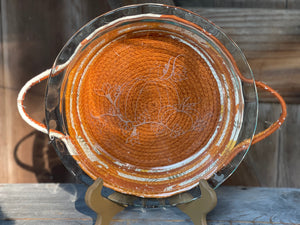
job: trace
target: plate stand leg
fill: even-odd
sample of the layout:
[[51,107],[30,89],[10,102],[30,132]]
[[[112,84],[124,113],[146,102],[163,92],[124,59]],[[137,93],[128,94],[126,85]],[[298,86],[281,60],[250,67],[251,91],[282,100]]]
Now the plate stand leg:
[[85,201],[88,206],[89,207],[94,211],[97,213],[97,219],[95,223],[95,225],[109,225],[113,217],[118,213],[125,209],[125,207],[119,205],[105,198],[101,195],[101,191],[103,186],[103,180],[99,178],[88,188],[88,189],[85,195]]
[[202,180],[199,182],[199,186],[201,191],[201,196],[199,199],[186,203],[177,205],[178,208],[183,212],[189,216],[194,224],[195,225],[207,225],[206,218],[207,213],[208,213],[216,206],[217,202],[217,197],[215,192],[209,185],[206,180]]

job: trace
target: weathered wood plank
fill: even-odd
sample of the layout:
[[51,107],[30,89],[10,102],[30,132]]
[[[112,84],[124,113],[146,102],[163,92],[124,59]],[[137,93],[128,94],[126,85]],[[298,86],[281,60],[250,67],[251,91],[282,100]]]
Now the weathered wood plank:
[[294,9],[299,9],[300,7],[300,2],[297,0],[287,0],[287,8]]
[[[5,149],[4,147],[6,143],[5,141],[6,139],[5,125],[5,109],[4,107],[0,107],[0,153],[4,160],[3,161],[2,166],[2,170],[0,170],[0,180],[6,180],[8,175],[8,171],[7,154],[4,150]],[[2,28],[2,19],[0,22],[0,104],[3,105],[5,104],[5,99],[4,80],[4,70],[3,51],[3,46],[2,35],[3,37]],[[0,15],[2,15],[2,8],[0,3]]]
[[62,41],[67,40],[76,32],[83,26],[91,20],[100,15],[111,10],[110,1],[89,0],[88,2],[81,0],[64,0],[60,3],[62,10],[60,17],[61,17],[63,21],[61,25],[62,27],[58,29],[58,33],[59,31],[63,37]]
[[[26,0],[21,2],[13,0],[11,1],[1,0],[1,18],[3,61],[4,67],[2,75],[3,79],[2,87],[4,100],[0,102],[4,112],[1,116],[3,121],[0,126],[5,133],[3,139],[0,140],[0,152],[3,157],[0,164],[4,167],[2,170],[7,172],[1,176],[1,182],[36,182],[34,174],[23,169],[16,164],[13,157],[14,149],[19,140],[32,131],[33,129],[24,122],[18,114],[16,104],[16,100],[18,92],[21,87],[27,80],[51,65],[62,43],[56,44],[61,40],[61,36],[56,30],[60,22],[56,21],[52,16],[57,12],[59,16],[60,10],[59,5],[49,1],[37,2]],[[40,87],[37,93],[33,94],[30,102],[27,106],[31,109],[37,109],[29,112],[38,119],[43,119],[42,95],[43,91]],[[18,156],[25,164],[32,165],[32,147],[33,139],[26,139],[19,148]],[[40,10],[44,7],[51,16],[47,17],[46,11]],[[45,49],[52,42],[53,48]],[[56,19],[60,19],[57,15]]]
[[[84,196],[86,189],[84,185],[64,184],[2,184],[0,187],[0,202],[1,206],[0,219],[0,224],[22,224],[26,225],[41,224],[93,224],[96,215],[84,204]],[[217,189],[218,201],[218,205],[208,216],[208,225],[235,224],[276,224],[281,225],[285,224],[294,225],[300,223],[300,216],[299,212],[300,202],[300,189],[283,188],[279,189],[269,188],[222,187]],[[157,208],[151,209],[133,208],[129,208],[115,216],[112,224],[125,224],[129,225],[138,224],[172,224],[183,225],[192,224],[191,220],[184,214],[173,206],[172,208]]]
[[[37,182],[34,174],[18,166],[14,159],[14,149],[18,141],[22,139],[22,137],[34,130],[24,122],[18,115],[16,101],[17,95],[17,91],[6,88],[0,92],[4,93],[5,101],[3,107],[4,111],[3,122],[4,123],[0,125],[6,128],[2,130],[5,131],[4,138],[0,140],[0,152],[2,157],[1,162],[1,176],[0,178],[2,182]],[[18,156],[22,162],[28,165],[32,165],[32,150],[33,138],[29,138],[21,143],[18,149]],[[29,99],[31,99],[30,104],[28,103],[27,105],[32,116],[40,120],[44,117],[43,108],[41,104],[42,100],[42,96],[28,95]],[[37,111],[33,110],[37,108]]]
[[[284,97],[287,102],[300,103],[300,14],[300,10],[291,10],[239,9],[226,9],[188,8],[191,10],[209,19],[224,30],[238,45],[242,50],[247,58],[256,79],[265,82],[279,92]],[[277,101],[267,93],[259,89],[261,101]]]
[[[278,131],[273,134],[262,141],[252,146],[251,147],[243,162],[242,163],[242,167],[237,169],[237,172],[229,179],[227,184],[234,185],[256,186],[275,187],[277,183],[278,165],[279,144],[278,141],[279,133]],[[280,114],[281,110],[280,106],[277,104],[269,104],[265,103],[263,104],[259,104],[259,110],[257,128],[256,134],[257,133],[264,130],[269,127],[271,123],[277,120]]]
[[96,0],[89,1],[89,4],[85,4],[85,1],[73,1],[69,0],[59,1],[53,1],[49,0],[43,1],[25,0],[21,2],[14,0],[10,1],[6,0],[1,0],[3,16],[2,14],[3,45],[5,65],[7,69],[4,74],[6,87],[19,89],[31,77],[52,66],[55,59],[60,50],[67,41],[79,28],[92,19],[107,11],[109,9],[100,2]]
[[[5,121],[6,123],[5,116],[5,107],[0,107],[0,147],[1,161],[0,180],[1,181],[8,181],[9,172],[8,174],[9,168],[9,155],[7,152],[7,147],[6,149],[7,143],[7,134],[5,130]],[[4,105],[5,103],[5,90],[2,88],[0,88],[0,101],[1,105]]]
[[218,7],[239,8],[278,8],[282,9],[287,7],[287,0],[267,0],[263,1],[257,0],[231,0],[227,1],[217,0],[204,0],[200,1],[196,0],[188,0],[190,1],[182,0],[175,0],[175,4],[179,6],[186,7]]
[[277,172],[278,174],[277,187],[300,187],[300,133],[299,135],[300,127],[300,105],[288,105],[288,117],[285,123],[280,131],[279,138],[279,146],[280,148],[277,166],[278,166]]
[[[2,41],[3,37],[2,26],[3,26],[2,24],[3,22],[1,18],[0,25],[0,87],[1,89],[4,85],[4,69],[3,52],[3,39]],[[1,16],[3,12],[2,11],[2,7],[0,3],[0,14]]]
[[[280,129],[264,140],[252,146],[241,165],[233,175],[228,180],[225,184],[230,185],[261,186],[270,187],[300,187],[300,166],[299,162],[300,156],[299,128],[300,120],[300,105],[292,104],[288,104],[287,107],[288,115],[284,124]],[[259,106],[259,111],[257,132],[264,130],[274,121],[276,121],[281,112],[281,108],[279,104],[265,103],[261,103]]]
[[[0,57],[0,132],[0,146],[1,162],[0,182],[36,182],[37,180],[34,173],[25,170],[17,165],[13,157],[14,153],[14,149],[19,141],[28,134],[34,130],[22,120],[17,111],[16,102],[18,92],[23,85],[31,78],[39,73],[52,66],[56,56],[64,44],[76,30],[95,17],[108,10],[104,5],[102,1],[94,0],[89,1],[89,4],[82,0],[70,1],[72,0],[55,1],[47,0],[43,1],[25,0],[20,2],[15,0],[1,0]],[[32,117],[41,121],[44,117],[43,97],[44,95],[45,85],[39,85],[27,95],[30,100],[25,102],[27,109]],[[34,137],[30,137],[19,146],[18,155],[21,161],[30,166],[32,165]]]

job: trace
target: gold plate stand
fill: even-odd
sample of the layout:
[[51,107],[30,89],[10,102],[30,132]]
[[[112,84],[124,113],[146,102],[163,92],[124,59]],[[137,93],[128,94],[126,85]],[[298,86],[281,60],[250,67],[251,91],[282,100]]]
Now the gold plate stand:
[[195,225],[207,225],[206,219],[206,215],[215,208],[215,207],[217,203],[217,197],[215,192],[209,185],[206,180],[202,180],[199,182],[199,186],[201,191],[201,197],[193,201],[187,203],[179,204],[177,206],[180,210],[189,216],[194,224]]
[[[126,208],[112,201],[111,199],[117,200],[120,202],[132,201],[137,198],[133,196],[129,196],[116,192],[108,197],[110,199],[105,198],[101,195],[103,184],[103,180],[99,178],[88,188],[86,193],[85,198],[86,203],[91,209],[97,213],[97,219],[94,225],[109,225],[114,216]],[[176,207],[189,216],[194,224],[195,225],[207,225],[206,219],[206,215],[216,206],[217,202],[217,197],[215,192],[208,184],[206,180],[200,180],[199,185],[201,192],[201,197],[195,200],[185,203],[180,204],[180,202],[185,202],[192,198],[190,195],[185,193],[177,195],[171,198],[170,203],[173,204],[177,204]]]

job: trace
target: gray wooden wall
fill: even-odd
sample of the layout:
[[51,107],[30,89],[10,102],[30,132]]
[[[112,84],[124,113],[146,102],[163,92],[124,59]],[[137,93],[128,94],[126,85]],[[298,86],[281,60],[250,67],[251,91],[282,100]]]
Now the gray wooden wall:
[[[175,4],[192,10],[209,19],[222,28],[238,44],[245,54],[257,80],[264,81],[283,95],[288,104],[288,116],[286,122],[281,129],[265,140],[253,146],[240,167],[225,184],[236,185],[286,187],[300,187],[300,136],[299,132],[300,121],[300,2],[295,0],[243,1],[238,0],[224,1],[195,1],[174,0]],[[58,168],[59,162],[53,153],[53,149],[49,146],[47,136],[35,133],[19,116],[16,107],[16,99],[18,91],[27,80],[44,70],[50,67],[59,51],[74,32],[91,19],[117,6],[136,2],[137,0],[110,1],[88,0],[0,0],[1,21],[0,26],[0,86],[0,182],[5,183],[49,181],[55,181],[52,174],[57,172],[53,168]],[[258,130],[263,130],[273,121],[277,119],[281,111],[279,105],[269,96],[260,91],[260,106],[258,126]],[[32,116],[40,120],[44,119],[43,102],[43,93],[45,84],[33,89],[28,96],[31,100],[26,102],[27,107]],[[174,3],[169,0],[164,2],[170,4]]]

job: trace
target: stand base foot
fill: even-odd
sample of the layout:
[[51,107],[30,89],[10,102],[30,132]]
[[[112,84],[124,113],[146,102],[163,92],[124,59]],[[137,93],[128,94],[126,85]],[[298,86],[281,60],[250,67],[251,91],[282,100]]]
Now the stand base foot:
[[94,211],[97,213],[97,219],[95,225],[109,225],[113,217],[120,212],[126,208],[124,207],[123,207],[105,198],[101,195],[101,191],[103,186],[103,180],[99,178],[88,188],[88,189],[85,196],[85,201],[88,206]]
[[[85,198],[86,203],[91,209],[97,213],[97,219],[95,225],[109,225],[114,216],[126,208],[119,205],[106,198],[102,197],[101,192],[103,185],[103,180],[99,178],[88,188],[86,193]],[[206,219],[206,215],[216,206],[217,202],[217,197],[215,192],[208,184],[206,180],[200,180],[199,185],[201,192],[201,196],[199,199],[186,203],[176,205],[180,210],[189,216],[195,225],[207,225]]]
[[178,208],[183,212],[189,216],[194,224],[195,225],[207,225],[206,218],[207,213],[208,213],[213,209],[214,209],[217,203],[217,197],[215,192],[209,185],[206,180],[202,180],[199,182],[199,186],[201,191],[201,196],[199,199],[192,201],[188,203],[182,204],[177,205]]

